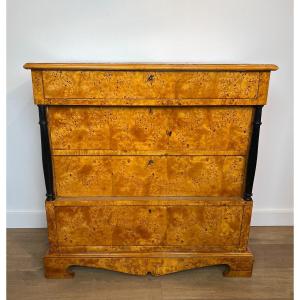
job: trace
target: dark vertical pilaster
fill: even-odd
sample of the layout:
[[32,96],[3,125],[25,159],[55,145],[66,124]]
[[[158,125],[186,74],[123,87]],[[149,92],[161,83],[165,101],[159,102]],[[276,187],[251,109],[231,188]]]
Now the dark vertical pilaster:
[[255,173],[257,160],[259,137],[260,128],[261,124],[262,106],[255,106],[254,116],[253,121],[253,127],[250,147],[248,156],[247,167],[246,178],[244,196],[243,198],[246,200],[252,200],[252,192]]
[[53,179],[52,164],[50,146],[47,121],[47,116],[46,111],[47,107],[44,105],[38,105],[39,113],[39,120],[41,137],[42,157],[44,175],[46,188],[46,192],[47,200],[53,200],[56,198],[55,197],[53,189]]

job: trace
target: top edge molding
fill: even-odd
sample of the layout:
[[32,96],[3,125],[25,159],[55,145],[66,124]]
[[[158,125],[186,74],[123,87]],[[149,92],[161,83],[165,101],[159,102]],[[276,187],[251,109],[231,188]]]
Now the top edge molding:
[[87,70],[125,71],[274,71],[278,70],[278,66],[271,64],[138,64],[134,63],[130,64],[117,64],[111,63],[105,64],[101,63],[27,63],[23,66],[25,69],[38,70]]

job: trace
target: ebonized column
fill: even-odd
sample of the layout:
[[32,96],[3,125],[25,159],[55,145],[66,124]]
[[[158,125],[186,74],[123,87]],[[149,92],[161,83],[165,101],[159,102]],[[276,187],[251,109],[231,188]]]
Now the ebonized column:
[[253,121],[253,127],[252,131],[251,142],[248,157],[247,166],[246,177],[245,188],[244,197],[242,197],[246,200],[252,200],[252,192],[255,173],[256,167],[258,150],[259,136],[260,128],[261,124],[262,106],[255,106],[254,116]]
[[48,128],[47,121],[47,107],[44,105],[38,105],[39,113],[39,121],[40,127],[41,141],[42,153],[42,157],[44,176],[46,188],[46,194],[47,200],[54,200],[55,198],[53,187],[53,178],[52,165],[51,154],[49,138]]

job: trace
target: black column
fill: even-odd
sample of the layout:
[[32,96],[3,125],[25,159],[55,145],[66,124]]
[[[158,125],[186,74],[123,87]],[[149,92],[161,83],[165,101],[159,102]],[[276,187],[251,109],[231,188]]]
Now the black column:
[[53,179],[52,164],[50,146],[48,130],[47,121],[46,106],[44,105],[38,105],[39,113],[39,121],[40,127],[41,141],[42,153],[42,157],[44,176],[46,188],[46,194],[47,200],[54,200],[55,198],[54,192],[53,189]]
[[255,174],[257,159],[258,148],[259,138],[260,127],[261,125],[262,106],[255,106],[255,109],[253,121],[253,125],[251,141],[248,157],[247,166],[246,178],[245,187],[244,197],[242,197],[246,200],[252,200],[252,193],[253,185]]

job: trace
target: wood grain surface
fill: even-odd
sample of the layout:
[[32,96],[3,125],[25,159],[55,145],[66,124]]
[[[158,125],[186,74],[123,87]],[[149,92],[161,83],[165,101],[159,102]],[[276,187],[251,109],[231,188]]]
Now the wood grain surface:
[[32,76],[35,104],[54,105],[92,105],[115,106],[176,106],[215,105],[261,105],[266,104],[270,71],[232,71],[228,70],[212,72],[198,71],[178,71],[174,72],[158,70],[148,71],[85,71],[49,70],[33,69]]
[[201,250],[201,246],[215,247],[230,246],[239,246],[240,238],[240,229],[243,216],[243,206],[206,206],[202,205],[192,206],[178,206],[174,205],[166,206],[153,206],[149,205],[141,206],[128,205],[118,206],[78,206],[56,207],[55,211],[57,226],[58,243],[63,247],[87,246],[154,246],[183,246]]
[[241,156],[127,156],[61,156],[53,156],[53,162],[56,186],[56,194],[59,196],[99,196],[103,195],[126,196],[241,196],[243,191],[245,166],[245,158]]
[[48,108],[48,116],[51,139],[52,149],[65,150],[89,150],[142,151],[162,150],[166,153],[177,151],[188,153],[192,151],[205,152],[218,152],[224,154],[233,152],[242,155],[247,154],[252,127],[253,107],[194,107],[176,108],[114,107],[68,107],[54,106]]
[[48,231],[50,246],[50,251],[45,260],[45,268],[46,276],[50,278],[70,277],[68,270],[69,266],[76,265],[99,267],[139,275],[144,275],[150,272],[154,275],[161,275],[181,270],[222,263],[227,264],[231,270],[226,276],[251,276],[253,260],[251,252],[247,250],[247,235],[240,235],[240,230],[249,232],[250,218],[243,219],[248,208],[252,209],[252,201],[245,201],[235,198],[222,198],[214,199],[194,197],[191,201],[177,197],[161,199],[155,198],[150,200],[146,197],[134,200],[130,197],[108,198],[85,199],[59,198],[54,201],[46,201],[47,215],[51,213],[53,222],[48,223]]
[[194,252],[189,258],[184,255],[167,255],[163,256],[163,253],[157,253],[156,257],[127,257],[123,255],[123,257],[97,256],[93,256],[87,255],[83,257],[73,255],[47,255],[44,260],[46,269],[46,273],[45,274],[47,278],[70,278],[75,275],[68,268],[73,265],[101,268],[136,275],[145,275],[149,274],[156,276],[164,275],[180,271],[189,269],[221,264],[225,264],[229,267],[223,274],[227,277],[248,277],[252,275],[253,259],[253,255],[249,252],[245,252],[237,254],[227,253],[200,253]]
[[271,64],[153,64],[147,63],[133,64],[135,63],[128,64],[108,63],[110,64],[98,63],[26,63],[24,66],[25,69],[40,70],[107,70],[113,70],[117,71],[124,70],[138,71],[147,70],[153,70],[168,71],[172,70],[187,71],[275,71],[279,68],[275,65]]
[[259,72],[154,72],[131,72],[121,71],[117,72],[111,71],[98,72],[84,71],[43,71],[44,92],[45,98],[84,99],[128,99],[132,100],[139,99],[242,99],[252,99],[257,97],[259,82]]

